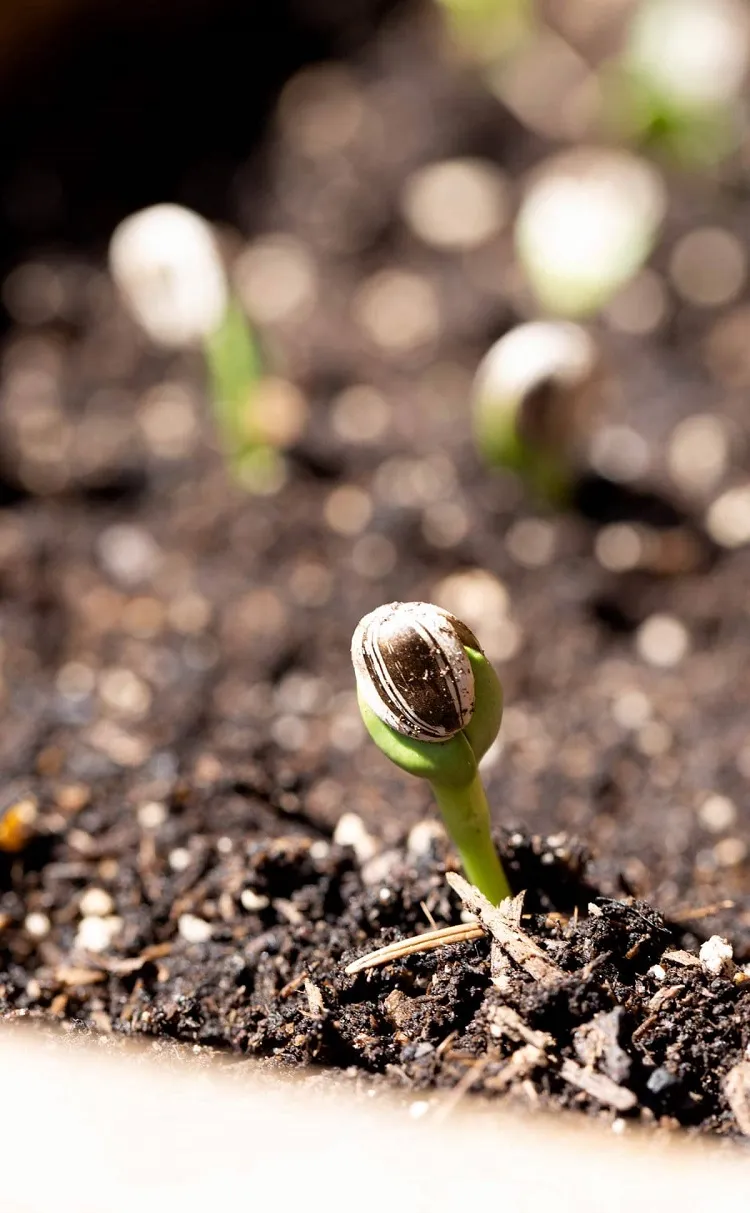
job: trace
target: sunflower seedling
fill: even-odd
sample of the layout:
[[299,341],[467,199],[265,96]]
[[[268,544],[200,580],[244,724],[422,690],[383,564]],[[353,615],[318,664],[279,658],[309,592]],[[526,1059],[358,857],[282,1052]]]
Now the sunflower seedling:
[[528,35],[533,26],[533,6],[530,0],[438,0],[438,5],[444,14],[448,31],[452,38],[465,55],[481,65],[492,66],[509,55]]
[[352,653],[360,709],[367,731],[384,754],[401,769],[430,782],[449,834],[456,846],[469,880],[496,905],[512,893],[491,837],[489,809],[477,766],[499,732],[502,717],[503,697],[501,683],[471,630],[453,615],[433,604],[394,602],[376,609],[361,620],[353,636]]
[[130,215],[114,230],[109,249],[110,272],[128,310],[152,343],[166,349],[203,347],[217,428],[230,465],[242,484],[254,491],[263,491],[278,482],[280,455],[266,435],[260,402],[265,381],[257,345],[240,305],[231,294],[220,250],[211,227],[200,215],[176,204],[159,204]]
[[750,43],[750,16],[743,0],[640,0],[634,11],[624,49],[604,77],[605,91],[617,135],[634,137],[684,164],[701,167],[718,163],[736,148],[742,137],[743,120],[741,94],[747,72]]
[[517,326],[497,341],[484,356],[475,376],[472,395],[474,437],[479,454],[488,464],[506,468],[518,474],[538,497],[557,507],[568,501],[583,463],[591,433],[605,407],[608,385],[604,363],[591,336],[580,326],[566,321],[537,321]]
[[590,148],[580,148],[551,157],[534,172],[519,209],[515,230],[516,250],[536,301],[548,315],[577,320],[596,313],[639,272],[652,250],[665,208],[665,190],[659,174],[649,163],[631,153]]

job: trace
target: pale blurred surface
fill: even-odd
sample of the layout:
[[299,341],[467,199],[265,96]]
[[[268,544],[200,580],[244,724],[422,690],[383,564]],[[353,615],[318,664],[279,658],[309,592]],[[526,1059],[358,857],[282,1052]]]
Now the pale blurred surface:
[[456,1108],[454,1095],[430,1118],[416,1119],[413,1111],[300,1089],[294,1081],[277,1082],[261,1077],[222,1074],[199,1064],[154,1061],[142,1050],[113,1053],[63,1037],[59,1043],[7,1029],[0,1037],[0,1063],[4,1095],[0,1115],[4,1160],[3,1213],[199,1213],[207,1209],[341,1210],[356,1207],[359,1213],[388,1209],[413,1213],[500,1207],[507,1213],[535,1213],[547,1208],[563,1213],[613,1213],[683,1208],[693,1213],[744,1205],[750,1173],[750,1156],[668,1136],[620,1136],[557,1119],[520,1117],[466,1101]]

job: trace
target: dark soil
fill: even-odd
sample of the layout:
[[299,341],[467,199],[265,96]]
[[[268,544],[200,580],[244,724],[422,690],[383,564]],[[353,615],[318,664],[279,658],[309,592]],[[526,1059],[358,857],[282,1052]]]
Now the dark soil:
[[[213,217],[234,220],[228,243],[266,231],[293,234],[315,258],[312,306],[261,334],[279,369],[305,393],[311,415],[278,494],[252,499],[230,482],[214,441],[199,359],[155,356],[120,311],[96,247],[62,248],[60,226],[16,239],[55,284],[46,315],[8,317],[0,389],[0,612],[3,652],[0,825],[0,1009],[4,1017],[42,1017],[106,1033],[174,1039],[248,1055],[382,1076],[415,1094],[443,1086],[735,1134],[742,1128],[742,1063],[750,1042],[750,998],[743,966],[750,958],[747,548],[716,552],[701,530],[704,499],[683,500],[667,473],[666,450],[674,424],[693,413],[717,412],[732,429],[731,457],[714,492],[747,476],[750,454],[746,347],[717,342],[716,326],[729,320],[747,337],[743,299],[718,310],[690,308],[665,279],[665,320],[649,336],[627,337],[602,322],[599,334],[617,374],[623,418],[649,442],[649,472],[627,492],[600,481],[586,487],[577,512],[546,518],[509,478],[480,469],[468,438],[466,388],[478,357],[524,310],[508,276],[508,232],[480,254],[455,257],[424,247],[402,222],[397,203],[403,181],[414,166],[448,155],[483,155],[515,178],[545,150],[440,49],[432,21],[412,18],[351,57],[349,70],[367,122],[336,163],[308,161],[278,126],[260,150],[250,147]],[[435,598],[447,576],[479,568],[500,580],[509,600],[507,618],[492,618],[507,704],[503,752],[487,772],[488,792],[504,844],[515,888],[528,890],[523,926],[561,971],[546,984],[493,952],[488,938],[411,958],[354,978],[343,974],[347,962],[383,942],[458,919],[460,905],[444,881],[445,845],[407,832],[432,811],[427,787],[392,770],[361,734],[347,651],[359,616],[385,600]],[[406,269],[432,290],[439,320],[435,340],[398,352],[378,346],[356,321],[355,292],[376,271]],[[625,516],[649,523],[661,536],[691,535],[694,558],[670,576],[668,559],[636,575],[608,574],[594,556],[597,528]],[[725,181],[677,181],[658,273],[679,233],[705,220],[741,231],[749,218],[744,178],[731,165]],[[636,628],[653,613],[674,616],[687,629],[687,653],[673,669],[654,668],[641,657]],[[365,442],[341,423],[341,391],[359,383],[377,390],[386,423]],[[332,836],[342,812],[357,814],[375,851],[363,865]],[[512,528],[536,519],[550,551],[536,565],[518,561]],[[694,953],[714,933],[732,941],[735,960],[713,977]],[[170,447],[159,428],[155,399],[176,402],[182,435]],[[344,486],[366,507],[361,529],[334,494]],[[644,715],[632,725],[613,707],[636,692]],[[368,121],[381,121],[399,137],[374,139]],[[712,796],[724,797],[719,823],[703,810]]]

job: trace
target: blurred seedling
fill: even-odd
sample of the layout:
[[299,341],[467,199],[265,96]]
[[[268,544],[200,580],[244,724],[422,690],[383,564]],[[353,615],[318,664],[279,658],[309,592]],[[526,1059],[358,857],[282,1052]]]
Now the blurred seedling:
[[604,362],[592,337],[580,325],[564,321],[535,321],[515,327],[496,342],[482,360],[475,377],[472,396],[475,443],[482,458],[491,465],[505,468],[519,475],[537,497],[556,507],[568,504],[585,463],[591,435],[607,404],[608,380]]
[[495,905],[510,895],[510,888],[491,837],[489,808],[478,769],[479,762],[497,737],[502,719],[503,699],[501,683],[470,628],[446,611],[432,604],[394,602],[381,607],[362,618],[353,636],[352,653],[360,709],[365,726],[378,747],[397,767],[429,782],[469,880]]
[[705,167],[720,162],[737,147],[742,135],[742,89],[746,78],[750,53],[750,14],[743,0],[641,0],[632,17],[623,51],[603,74],[610,122],[619,136],[635,139],[683,165]]
[[184,349],[198,346],[203,350],[216,425],[228,463],[240,483],[252,492],[274,491],[283,479],[283,463],[280,448],[298,436],[302,417],[278,419],[285,407],[277,380],[265,375],[257,342],[241,306],[231,293],[219,245],[211,226],[198,214],[175,204],[159,204],[131,215],[116,228],[110,243],[109,260],[112,277],[130,313],[153,344],[164,349]]
[[461,52],[480,65],[494,66],[522,43],[533,25],[533,8],[531,0],[437,0],[438,6],[443,12],[449,36]]
[[651,253],[665,212],[666,196],[661,177],[653,166],[630,152],[580,147],[548,159],[534,173],[519,208],[515,231],[516,251],[535,300],[546,315],[578,320],[596,314],[635,276]]

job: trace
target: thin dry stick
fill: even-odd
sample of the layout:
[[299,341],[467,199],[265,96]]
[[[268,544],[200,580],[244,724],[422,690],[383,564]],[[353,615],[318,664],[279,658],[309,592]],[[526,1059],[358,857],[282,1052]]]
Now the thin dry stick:
[[430,950],[453,943],[466,942],[479,939],[485,934],[485,929],[478,923],[462,924],[441,928],[402,940],[397,941],[371,952],[351,963],[345,969],[346,975],[353,975],[407,956]]
[[735,907],[735,901],[730,899],[726,899],[715,903],[694,908],[687,908],[683,909],[677,908],[670,912],[670,916],[679,923],[698,920],[711,916],[723,910]]
[[536,980],[546,983],[554,982],[559,976],[561,971],[538,944],[521,930],[519,926],[522,895],[498,907],[493,905],[473,886],[463,876],[450,872],[445,875],[448,882],[470,912],[477,914],[486,928],[513,960]]

